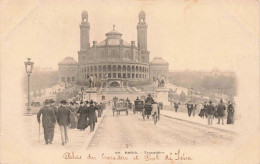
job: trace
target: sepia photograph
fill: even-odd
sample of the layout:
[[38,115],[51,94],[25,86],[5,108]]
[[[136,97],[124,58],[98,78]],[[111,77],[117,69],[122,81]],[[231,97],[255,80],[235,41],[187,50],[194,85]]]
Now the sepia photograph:
[[167,0],[163,1],[153,0],[94,1],[88,0],[59,0],[55,1],[45,0],[2,0],[0,4],[1,71],[0,146],[0,163],[7,164],[86,163],[154,163],[177,164],[189,163],[208,164],[256,164],[260,163],[260,153],[259,62],[259,2],[255,0],[219,0]]

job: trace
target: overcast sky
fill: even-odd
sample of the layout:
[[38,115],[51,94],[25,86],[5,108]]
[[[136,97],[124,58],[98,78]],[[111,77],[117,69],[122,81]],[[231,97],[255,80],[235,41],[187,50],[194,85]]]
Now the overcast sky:
[[28,0],[14,0],[10,2],[3,0],[1,5],[1,33],[2,47],[1,54],[4,58],[4,64],[11,64],[16,61],[25,61],[27,57],[31,57],[36,66],[57,68],[59,61],[68,56],[71,56],[78,60],[78,52],[80,45],[79,26],[81,19],[81,12],[86,9],[89,15],[90,31],[90,40],[91,46],[93,40],[100,42],[105,39],[105,33],[111,30],[114,23],[116,26],[116,30],[123,34],[122,38],[128,42],[135,40],[137,45],[137,27],[139,10],[143,9],[146,13],[146,21],[148,25],[148,49],[150,52],[150,60],[155,57],[160,56],[170,63],[170,69],[175,70],[210,70],[217,67],[221,70],[237,70],[241,62],[246,58],[252,58],[252,61],[257,60],[259,39],[258,10],[258,0],[238,0],[234,1],[222,0],[200,0],[144,1],[109,1],[67,0],[46,1]]

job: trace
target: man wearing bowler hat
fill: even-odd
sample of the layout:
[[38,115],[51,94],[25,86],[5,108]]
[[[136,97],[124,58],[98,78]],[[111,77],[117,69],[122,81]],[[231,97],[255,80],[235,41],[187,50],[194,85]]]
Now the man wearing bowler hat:
[[54,134],[54,129],[56,121],[55,113],[54,112],[52,108],[51,106],[50,108],[50,100],[46,99],[45,102],[45,106],[42,108],[40,110],[37,115],[37,119],[40,125],[40,117],[42,114],[42,124],[44,131],[44,135],[45,143],[48,144],[52,144],[52,142]]
[[61,103],[61,105],[58,110],[57,117],[57,121],[60,127],[61,136],[62,144],[63,145],[69,142],[68,135],[69,125],[71,124],[70,115],[70,111],[68,107],[66,107],[66,102],[67,104],[66,100],[63,100],[59,103]]

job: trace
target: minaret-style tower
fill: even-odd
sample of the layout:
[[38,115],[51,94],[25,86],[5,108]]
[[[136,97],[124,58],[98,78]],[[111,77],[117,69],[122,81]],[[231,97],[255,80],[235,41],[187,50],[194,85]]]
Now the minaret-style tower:
[[80,50],[83,51],[81,50],[86,50],[90,47],[89,38],[89,34],[90,26],[88,20],[88,15],[87,11],[83,11],[82,14],[82,20],[80,26]]
[[146,16],[144,11],[142,11],[144,10],[140,11],[139,16],[139,23],[137,25],[137,32],[138,32],[137,36],[138,44],[138,48],[141,50],[145,50],[146,52],[147,48],[147,25],[145,21],[145,16]]

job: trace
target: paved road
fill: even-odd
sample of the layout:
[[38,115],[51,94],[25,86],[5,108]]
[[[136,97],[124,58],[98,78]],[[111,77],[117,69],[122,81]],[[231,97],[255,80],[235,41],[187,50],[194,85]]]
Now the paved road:
[[206,127],[202,127],[198,125],[194,125],[190,123],[184,122],[161,116],[161,120],[155,126],[152,119],[151,119],[143,121],[141,114],[132,114],[132,111],[127,117],[125,113],[123,113],[119,116],[113,116],[112,111],[108,110],[100,125],[90,143],[87,149],[94,150],[98,150],[101,148],[109,148],[113,150],[125,150],[126,147],[131,148],[142,148],[151,149],[160,147],[161,148],[170,148],[177,145],[187,146],[206,145],[212,144],[217,145],[223,144],[230,143],[233,139],[234,134],[226,132],[220,131],[216,129]]

